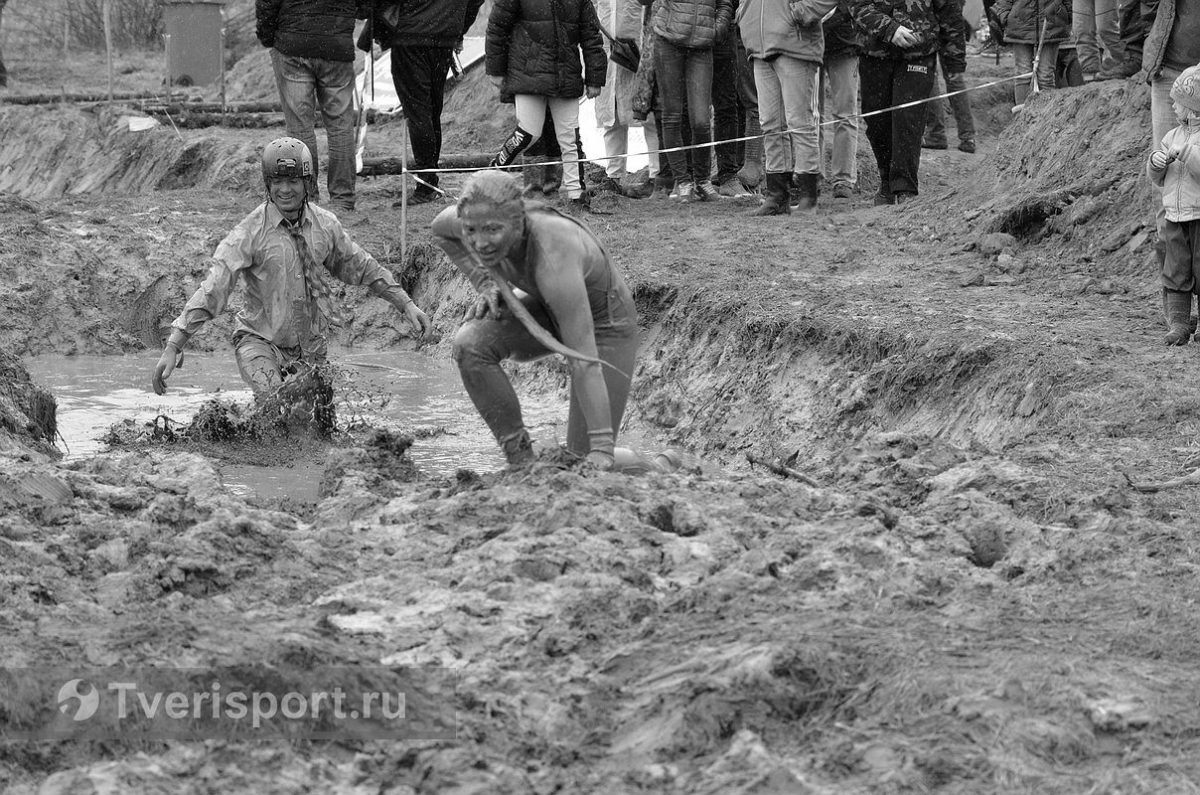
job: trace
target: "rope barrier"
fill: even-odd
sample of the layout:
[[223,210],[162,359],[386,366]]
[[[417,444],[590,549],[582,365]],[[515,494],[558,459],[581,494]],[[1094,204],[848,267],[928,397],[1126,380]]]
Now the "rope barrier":
[[[621,155],[586,157],[574,162],[599,162],[651,154],[662,154],[716,146],[753,140],[771,135],[786,135],[801,131],[797,128],[790,128],[778,132],[766,133],[755,136],[744,136],[697,144],[628,153]],[[948,98],[954,96],[990,87],[1033,77],[1034,72],[1027,72],[974,86],[896,105],[875,111],[855,114],[857,118],[865,118]],[[428,187],[445,196],[450,196],[445,190],[422,179],[413,171],[408,169],[406,159],[401,164],[401,178],[410,177],[417,183]],[[473,172],[481,169],[470,167],[460,167],[420,169],[421,172],[436,171],[440,173]],[[491,166],[496,170],[514,170],[524,168],[526,164],[515,163],[505,166]],[[565,160],[539,161],[538,166],[567,165]],[[838,120],[818,122],[817,128],[837,124]]]

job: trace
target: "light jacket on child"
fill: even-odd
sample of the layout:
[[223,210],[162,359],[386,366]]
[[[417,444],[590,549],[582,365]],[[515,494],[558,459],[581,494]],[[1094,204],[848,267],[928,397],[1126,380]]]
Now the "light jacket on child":
[[1173,129],[1164,137],[1160,150],[1167,152],[1177,148],[1182,149],[1179,158],[1170,162],[1165,169],[1157,169],[1148,161],[1147,172],[1151,182],[1162,189],[1162,199],[1167,219],[1173,222],[1178,223],[1200,219],[1200,126],[1182,125]]

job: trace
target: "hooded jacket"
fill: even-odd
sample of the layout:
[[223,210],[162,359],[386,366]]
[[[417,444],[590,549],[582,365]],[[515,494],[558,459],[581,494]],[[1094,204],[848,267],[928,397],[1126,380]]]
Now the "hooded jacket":
[[501,94],[524,94],[562,98],[578,98],[583,94],[585,85],[599,87],[605,85],[607,61],[593,0],[496,0],[488,22],[485,53],[485,67],[487,75],[504,77]]
[[737,23],[747,54],[752,58],[767,59],[780,55],[820,63],[824,56],[824,33],[821,19],[836,8],[837,0],[741,0],[738,10]]

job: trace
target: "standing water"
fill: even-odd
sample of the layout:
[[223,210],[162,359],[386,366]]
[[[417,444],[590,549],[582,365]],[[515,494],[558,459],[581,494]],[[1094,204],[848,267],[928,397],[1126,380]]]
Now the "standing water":
[[[415,441],[408,454],[424,473],[447,476],[461,467],[483,472],[500,469],[505,463],[494,440],[464,391],[456,369],[450,361],[412,352],[364,352],[356,350],[330,350],[330,361],[347,373],[348,384],[335,384],[339,424],[358,416],[371,425],[413,434]],[[150,381],[159,353],[147,352],[134,355],[35,356],[24,360],[32,378],[52,392],[58,402],[57,423],[66,459],[90,456],[107,449],[101,439],[112,425],[128,420],[149,424],[163,414],[186,424],[201,405],[211,399],[249,404],[253,397],[241,379],[231,352],[216,354],[186,353],[184,367],[172,373],[165,396],[154,395]],[[307,501],[315,500],[324,462],[314,461],[285,466],[266,467],[215,461],[227,489],[240,496],[291,497]],[[543,447],[564,441],[567,403],[556,396],[521,396],[524,419],[537,443]]]

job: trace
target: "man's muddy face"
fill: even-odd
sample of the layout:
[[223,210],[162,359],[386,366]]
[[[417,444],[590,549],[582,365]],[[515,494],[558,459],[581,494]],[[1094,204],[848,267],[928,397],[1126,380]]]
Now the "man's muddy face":
[[300,177],[274,177],[269,180],[268,192],[271,200],[285,217],[293,220],[302,207],[306,196],[306,189],[305,180]]
[[460,211],[461,228],[467,245],[476,252],[485,263],[491,265],[501,261],[519,244],[523,231],[523,215],[521,211],[508,206],[498,206],[492,203],[471,203]]

